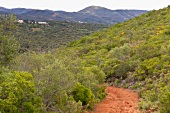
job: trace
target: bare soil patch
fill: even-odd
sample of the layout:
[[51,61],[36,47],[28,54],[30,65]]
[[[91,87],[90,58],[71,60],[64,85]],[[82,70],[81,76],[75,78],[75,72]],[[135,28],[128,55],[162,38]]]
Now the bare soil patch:
[[107,95],[105,99],[102,102],[95,106],[95,108],[93,112],[91,113],[140,113],[139,109],[138,108],[138,94],[127,89],[112,87],[110,86],[106,88]]

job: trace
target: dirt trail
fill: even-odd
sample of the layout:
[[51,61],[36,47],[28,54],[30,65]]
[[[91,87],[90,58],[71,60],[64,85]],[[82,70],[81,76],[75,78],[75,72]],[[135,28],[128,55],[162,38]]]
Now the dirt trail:
[[110,86],[106,88],[106,91],[108,95],[107,95],[105,100],[103,100],[100,104],[96,105],[94,111],[91,113],[140,113],[140,112],[137,107],[138,105],[138,95],[135,93],[129,90],[120,88],[112,87]]

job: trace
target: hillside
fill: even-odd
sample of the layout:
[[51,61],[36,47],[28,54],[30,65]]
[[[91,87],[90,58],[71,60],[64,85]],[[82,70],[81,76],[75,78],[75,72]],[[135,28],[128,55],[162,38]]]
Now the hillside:
[[4,15],[9,14],[9,13],[1,11],[0,10],[0,15]]
[[2,7],[0,7],[0,11],[4,12],[9,13],[21,14],[32,10],[33,9],[20,8],[16,8],[10,9]]
[[88,15],[83,20],[88,22],[89,20],[89,22],[92,21],[99,23],[114,24],[116,23],[125,21],[140,15],[147,12],[148,11],[140,10],[111,10],[103,7],[95,6],[92,6],[88,7],[78,12],[86,15]]
[[25,23],[19,24],[18,25],[18,29],[14,34],[16,38],[19,41],[21,48],[20,52],[21,51],[29,51],[31,50],[36,51],[50,51],[62,46],[66,46],[69,42],[77,40],[84,36],[90,35],[90,34],[103,29],[109,27],[108,25],[99,24],[81,23],[77,23],[62,21],[48,21],[48,25],[32,24]]
[[[18,45],[14,38],[11,31],[15,30],[15,25],[11,17],[0,21],[0,37],[2,40],[0,46],[0,86],[1,90],[0,95],[0,106],[2,113],[9,112],[35,112],[40,113],[45,112],[74,113],[91,112],[96,104],[98,103],[106,97],[105,89],[107,84],[118,87],[127,88],[137,92],[140,98],[139,103],[139,109],[144,113],[148,112],[169,113],[170,111],[170,40],[170,5],[166,8],[152,11],[135,18],[129,20],[122,23],[119,23],[110,27],[94,33],[89,36],[82,37],[81,39],[70,43],[65,47],[59,48],[51,52],[38,52],[38,53],[30,51],[23,54],[17,54],[18,49]],[[10,20],[11,24],[7,24]]]
[[57,11],[47,10],[42,10],[30,9],[20,8],[8,9],[1,7],[0,6],[0,11],[2,11],[8,13],[14,13],[17,15],[18,19],[25,19],[39,21],[45,21],[49,20],[62,21],[79,22],[82,22],[87,23],[85,22],[92,23],[115,24],[115,23],[122,22],[126,20],[128,20],[132,18],[140,15],[147,12],[148,11],[142,10],[111,10],[103,7],[95,6],[90,6],[86,8],[81,10],[82,11],[74,12]]
[[169,54],[170,26],[170,13],[170,5],[169,7],[157,11],[153,11],[130,20],[123,23],[117,24],[108,29],[106,29],[101,32],[95,33],[88,37],[83,37],[80,41],[72,42],[66,50],[67,51],[74,50],[78,56],[82,59],[82,63],[89,67],[94,65],[99,67],[106,74],[107,82],[111,85],[120,87],[129,88],[137,91],[141,97],[140,101],[139,108],[145,112],[145,110],[155,111],[160,111],[163,113],[170,112],[170,78],[169,67],[170,61]]

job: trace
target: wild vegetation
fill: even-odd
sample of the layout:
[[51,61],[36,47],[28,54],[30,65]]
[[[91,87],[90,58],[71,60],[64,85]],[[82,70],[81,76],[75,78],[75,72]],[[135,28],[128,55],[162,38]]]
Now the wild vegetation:
[[[1,50],[0,51],[2,58],[10,58],[6,63],[1,63],[0,84],[0,107],[2,113],[10,112],[12,110],[18,112],[26,112],[30,113],[35,112],[57,112],[62,113],[66,112],[71,113],[87,112],[88,110],[92,109],[94,104],[97,103],[105,97],[105,83],[119,87],[129,88],[138,92],[140,96],[139,108],[144,112],[147,110],[160,113],[169,113],[170,111],[170,53],[170,5],[169,7],[156,11],[152,11],[130,20],[123,23],[119,23],[109,28],[99,32],[94,33],[89,36],[86,36],[77,41],[70,42],[66,47],[56,49],[56,51],[43,53],[28,52],[21,54],[11,54],[4,57],[4,53],[13,53],[17,50],[18,46],[14,46],[15,50],[8,49],[4,49],[3,45],[11,47],[10,41],[14,40],[9,38],[14,35],[10,35],[6,30],[0,34],[8,43],[4,44],[5,41],[0,43]],[[0,29],[6,28],[4,22],[1,23]],[[11,26],[8,31],[12,29],[14,25]]]
[[97,31],[98,31],[109,26],[110,25],[99,24],[81,23],[76,23],[63,21],[47,21],[48,25],[43,25],[35,23],[36,22],[32,20],[33,23],[26,23],[18,24],[18,28],[16,32],[15,30],[14,36],[15,35],[17,41],[19,41],[21,47],[21,51],[23,51],[23,52],[32,50],[35,51],[50,51],[62,46],[66,46],[69,42],[80,39],[83,36],[89,35],[94,32]]

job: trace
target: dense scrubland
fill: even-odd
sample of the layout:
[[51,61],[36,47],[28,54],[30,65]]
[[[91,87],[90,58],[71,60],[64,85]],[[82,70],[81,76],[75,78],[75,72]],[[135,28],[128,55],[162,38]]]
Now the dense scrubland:
[[81,37],[85,36],[90,35],[90,34],[105,28],[109,27],[109,25],[100,24],[84,23],[78,23],[63,21],[48,21],[47,24],[43,25],[34,22],[36,21],[32,20],[29,22],[25,20],[27,22],[25,23],[18,24],[18,28],[16,32],[15,33],[16,40],[19,41],[21,47],[21,51],[25,52],[26,51],[30,51],[30,50],[42,52],[43,51],[50,51],[62,46],[66,46],[69,42],[80,39]]
[[91,111],[94,105],[104,99],[106,95],[104,90],[107,84],[113,85],[119,87],[128,88],[138,92],[140,97],[139,108],[141,111],[146,112],[146,110],[150,110],[154,112],[169,113],[170,111],[170,40],[170,5],[166,8],[152,11],[135,18],[122,23],[119,23],[111,27],[84,37],[79,40],[69,43],[66,47],[58,48],[54,51],[42,52],[38,52],[31,51],[20,54],[17,52],[20,49],[19,44],[14,37],[13,33],[16,29],[13,16],[8,16],[5,18],[1,17],[0,28],[0,66],[0,110],[2,113],[11,112],[23,112],[27,113],[38,112],[78,113]]

